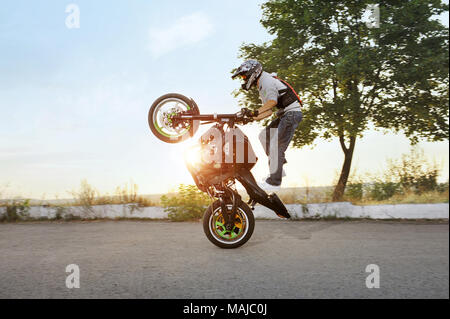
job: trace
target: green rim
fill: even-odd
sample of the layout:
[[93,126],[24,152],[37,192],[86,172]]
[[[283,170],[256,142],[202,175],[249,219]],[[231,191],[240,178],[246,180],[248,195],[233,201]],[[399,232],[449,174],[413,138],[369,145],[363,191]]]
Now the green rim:
[[189,131],[190,127],[190,126],[188,127],[182,132],[176,135],[171,135],[167,133],[164,132],[161,127],[159,127],[158,123],[154,123],[154,125],[157,131],[161,134],[165,136],[170,138],[173,137],[179,137],[185,134]]
[[[221,222],[217,220],[216,220],[215,224],[218,235],[226,239],[233,239],[237,237],[242,232],[242,228],[236,227],[235,225],[231,231],[226,230],[226,229],[225,225]],[[235,231],[237,228],[238,232]],[[226,235],[229,233],[229,236]]]

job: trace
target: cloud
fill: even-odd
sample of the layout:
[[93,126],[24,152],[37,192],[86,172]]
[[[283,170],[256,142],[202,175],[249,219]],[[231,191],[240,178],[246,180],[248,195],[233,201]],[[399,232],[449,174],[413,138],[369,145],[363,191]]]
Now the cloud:
[[179,48],[198,43],[212,34],[213,30],[213,26],[208,16],[201,12],[197,12],[192,14],[181,17],[169,26],[165,27],[151,28],[149,31],[150,42],[149,49],[154,57],[159,57]]

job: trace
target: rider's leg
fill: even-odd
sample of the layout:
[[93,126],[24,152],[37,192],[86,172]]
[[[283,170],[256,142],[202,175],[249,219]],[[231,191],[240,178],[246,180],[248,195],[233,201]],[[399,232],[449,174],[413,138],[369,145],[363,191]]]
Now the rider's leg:
[[[268,158],[269,171],[274,172],[276,168],[278,149],[276,141],[278,140],[277,133],[277,129],[280,122],[280,118],[276,118],[276,119],[272,121],[269,125],[262,130],[259,135],[259,139]],[[272,153],[275,158],[272,162],[272,168],[271,167],[270,155],[271,153],[271,146],[272,148]],[[287,176],[283,168],[282,173],[282,177]],[[263,178],[264,182],[270,175],[270,174]],[[288,163],[287,162],[284,158],[284,163]],[[275,167],[274,165],[273,163],[275,163]]]
[[280,185],[282,180],[283,175],[283,166],[286,161],[285,157],[285,153],[294,135],[295,131],[302,119],[302,113],[299,111],[292,111],[286,113],[280,118],[280,122],[278,126],[277,133],[277,139],[273,142],[277,141],[279,143],[271,143],[271,151],[270,153],[274,155],[269,157],[271,158],[270,165],[270,177],[265,181],[272,185]]

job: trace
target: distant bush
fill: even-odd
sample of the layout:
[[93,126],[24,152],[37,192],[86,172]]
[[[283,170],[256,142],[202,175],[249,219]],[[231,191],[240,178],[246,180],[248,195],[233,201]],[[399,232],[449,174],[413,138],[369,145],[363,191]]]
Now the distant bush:
[[448,192],[448,182],[439,184],[437,180],[440,172],[439,168],[435,163],[431,163],[427,160],[423,151],[417,148],[412,148],[408,154],[403,154],[400,159],[387,161],[387,169],[382,173],[377,176],[369,175],[364,179],[360,177],[352,178],[347,185],[345,195],[346,198],[353,201],[385,201],[394,198],[401,202],[402,198],[407,201],[419,201],[422,199],[427,202],[435,200],[440,202],[443,196]]
[[374,200],[379,201],[387,200],[397,194],[401,194],[401,184],[390,181],[377,181],[373,183],[373,184],[369,186],[369,197]]
[[56,220],[60,220],[64,218],[67,214],[67,208],[63,206],[52,206],[51,208],[54,212],[55,216],[54,219]]
[[440,193],[449,192],[449,181],[446,181],[448,182],[438,184],[437,188],[436,190]]
[[359,182],[352,182],[347,185],[345,193],[346,197],[353,200],[360,200],[363,198],[364,194],[364,183],[361,181],[357,181]]
[[92,206],[96,205],[96,198],[99,194],[97,190],[92,187],[86,180],[82,180],[78,191],[73,191],[70,193],[74,196],[75,202],[74,204],[80,207],[81,213],[86,217],[95,217],[95,213]]
[[185,185],[183,184],[179,186],[178,193],[172,196],[163,195],[161,198],[161,203],[168,215],[169,219],[173,221],[178,221],[197,220],[202,218],[203,214],[207,207],[211,202],[209,196],[202,192],[194,185]]
[[402,187],[405,192],[409,191],[413,191],[417,194],[419,194],[430,191],[434,191],[438,189],[438,184],[437,179],[439,175],[439,169],[435,163],[433,164],[426,160],[424,151],[417,148],[412,148],[409,154],[403,154],[400,160],[392,160],[388,162],[388,174],[395,178]]
[[12,200],[5,203],[7,204],[2,207],[3,212],[0,216],[0,222],[15,222],[29,219],[29,211],[30,207],[29,204],[29,200]]

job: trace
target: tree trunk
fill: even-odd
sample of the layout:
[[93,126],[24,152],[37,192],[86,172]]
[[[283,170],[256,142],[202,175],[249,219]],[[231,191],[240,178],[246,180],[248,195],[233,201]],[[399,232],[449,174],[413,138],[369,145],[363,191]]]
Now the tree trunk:
[[339,138],[342,149],[344,153],[344,162],[341,171],[340,177],[333,194],[333,201],[340,201],[342,200],[350,173],[353,154],[354,149],[356,140],[355,136],[350,137],[350,143],[349,147],[346,147],[343,134]]

